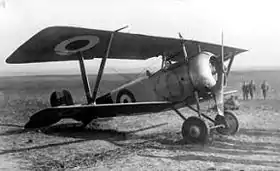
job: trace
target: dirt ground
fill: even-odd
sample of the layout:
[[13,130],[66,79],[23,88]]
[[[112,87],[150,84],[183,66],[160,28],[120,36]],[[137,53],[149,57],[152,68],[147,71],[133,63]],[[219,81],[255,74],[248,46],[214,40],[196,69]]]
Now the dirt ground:
[[[140,116],[121,117],[104,120],[97,120],[83,130],[76,121],[68,120],[62,121],[53,126],[39,130],[26,131],[22,127],[27,120],[31,113],[47,106],[42,99],[28,99],[20,100],[14,97],[0,110],[0,170],[191,170],[189,171],[202,170],[280,170],[280,100],[273,95],[266,101],[260,99],[245,101],[241,101],[241,108],[236,113],[240,123],[240,128],[238,133],[233,136],[223,136],[219,135],[213,131],[209,143],[203,146],[199,145],[190,145],[182,143],[181,130],[182,120],[175,113],[171,111],[154,114],[148,114]],[[180,109],[186,117],[196,114],[186,108]],[[204,107],[209,107],[210,104],[206,103]]]

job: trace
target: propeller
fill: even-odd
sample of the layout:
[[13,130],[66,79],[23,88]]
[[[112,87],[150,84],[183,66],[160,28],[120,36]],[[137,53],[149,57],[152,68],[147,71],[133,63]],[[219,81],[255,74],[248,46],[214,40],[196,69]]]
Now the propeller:
[[223,37],[223,33],[222,31],[221,44],[222,42],[221,50],[221,54],[220,58],[217,58],[216,68],[217,72],[217,80],[216,85],[212,88],[212,92],[214,95],[214,99],[216,104],[216,108],[218,112],[218,115],[223,116],[224,116],[224,94],[223,96],[224,88],[225,74],[224,59],[224,52]]
[[[194,86],[198,91],[202,91],[205,90],[205,87],[210,89],[214,97],[215,103],[216,103],[216,107],[219,116],[224,116],[224,96],[223,92],[224,92],[225,77],[226,69],[224,63],[224,51],[223,38],[223,34],[222,32],[221,45],[222,43],[221,49],[221,53],[220,57],[214,57],[214,65],[215,71],[212,70],[211,65],[211,53],[201,53],[201,48],[202,47],[198,46],[199,50],[199,54],[194,58],[192,58],[188,59],[187,51],[185,45],[184,40],[181,34],[179,32],[179,37],[180,37],[183,50],[185,59],[186,61],[189,60],[189,72],[192,82]],[[217,80],[214,79],[213,75],[216,74],[217,72]],[[209,64],[210,61],[210,65]]]
[[182,46],[185,59],[186,62],[188,58],[186,47],[184,41],[184,39],[180,32],[178,33],[181,40],[181,42]]

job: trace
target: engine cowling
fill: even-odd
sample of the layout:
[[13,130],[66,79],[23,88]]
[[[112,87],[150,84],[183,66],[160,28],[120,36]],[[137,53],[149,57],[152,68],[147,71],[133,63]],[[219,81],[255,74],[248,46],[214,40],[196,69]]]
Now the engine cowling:
[[209,61],[214,58],[215,58],[214,54],[213,54],[209,52],[201,52],[196,56],[192,58],[189,59],[189,72],[190,78],[195,89],[201,91],[206,91],[211,89],[215,86],[217,81],[215,68],[216,66],[211,62]]

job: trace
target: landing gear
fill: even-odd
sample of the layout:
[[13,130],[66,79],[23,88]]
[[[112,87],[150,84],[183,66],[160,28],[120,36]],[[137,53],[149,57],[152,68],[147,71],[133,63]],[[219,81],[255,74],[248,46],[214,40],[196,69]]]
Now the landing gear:
[[[221,134],[224,135],[233,135],[238,131],[239,125],[238,120],[234,113],[234,112],[226,110],[225,112],[224,110],[224,117],[219,115],[218,114],[215,118],[215,125],[225,125],[224,127],[220,127],[216,128],[216,131]],[[226,121],[226,125],[225,123]]]
[[[200,112],[200,117],[196,117],[194,116],[187,118],[185,118],[181,112],[174,108],[173,109],[184,121],[183,125],[182,126],[182,134],[184,142],[194,144],[203,144],[207,143],[210,137],[210,130],[216,130],[219,134],[226,135],[233,135],[238,131],[239,125],[238,120],[234,113],[232,111],[228,111],[228,110],[224,111],[224,116],[218,115],[215,118],[215,120],[211,118],[205,114]],[[204,118],[208,120],[213,123],[214,123],[214,126],[209,127],[209,125],[201,118]],[[188,106],[189,108],[198,113],[198,111],[190,106]]]
[[188,143],[205,144],[207,141],[209,137],[210,131],[209,127],[206,123],[205,121],[198,117],[192,116],[185,120],[182,126],[182,134],[184,141]]

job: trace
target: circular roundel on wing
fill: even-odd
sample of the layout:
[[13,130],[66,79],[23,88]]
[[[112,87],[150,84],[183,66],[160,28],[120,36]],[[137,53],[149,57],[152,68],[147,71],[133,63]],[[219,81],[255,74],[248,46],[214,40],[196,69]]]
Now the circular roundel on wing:
[[99,43],[99,38],[96,36],[88,35],[85,35],[81,36],[76,36],[69,39],[63,41],[56,45],[54,50],[57,54],[62,55],[69,55],[74,53],[81,52],[85,51],[93,47],[98,43]]
[[116,102],[119,103],[131,103],[136,102],[136,100],[134,96],[130,91],[126,89],[123,89],[119,91],[117,97]]

